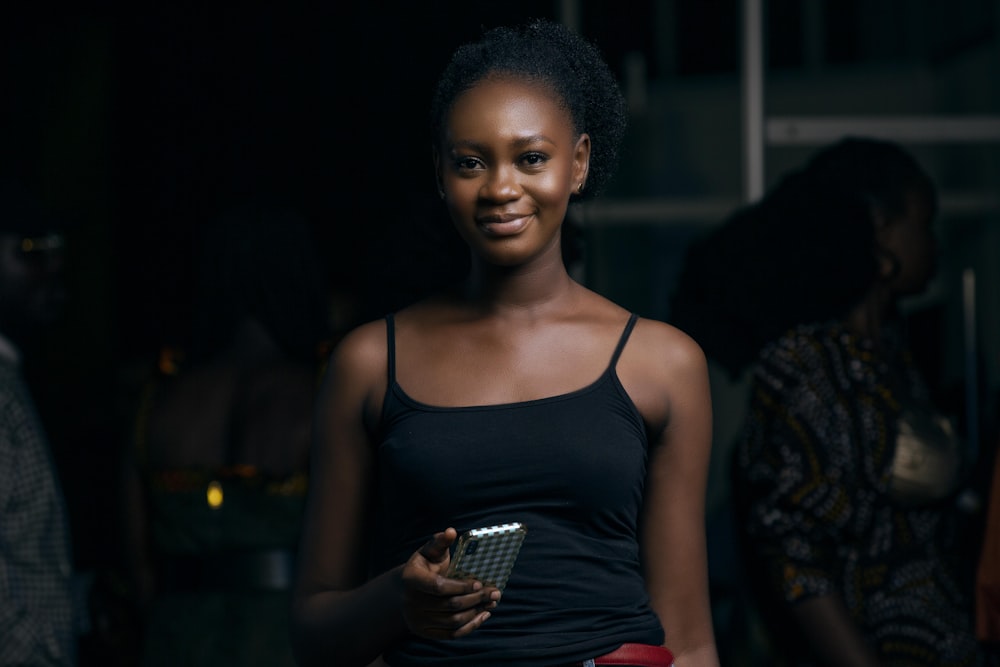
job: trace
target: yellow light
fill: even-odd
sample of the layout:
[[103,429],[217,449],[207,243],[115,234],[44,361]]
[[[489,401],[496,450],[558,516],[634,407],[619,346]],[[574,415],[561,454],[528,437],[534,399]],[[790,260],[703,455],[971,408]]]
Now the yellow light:
[[208,485],[206,496],[208,505],[213,509],[217,509],[222,506],[224,498],[221,484],[217,481],[213,480]]

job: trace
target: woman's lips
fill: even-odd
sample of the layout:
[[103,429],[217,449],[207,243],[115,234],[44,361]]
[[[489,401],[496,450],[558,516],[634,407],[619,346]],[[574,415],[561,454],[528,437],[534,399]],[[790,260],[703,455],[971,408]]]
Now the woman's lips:
[[478,219],[479,225],[488,233],[495,236],[508,236],[520,233],[528,224],[531,218],[531,214],[505,214],[494,216],[483,216]]

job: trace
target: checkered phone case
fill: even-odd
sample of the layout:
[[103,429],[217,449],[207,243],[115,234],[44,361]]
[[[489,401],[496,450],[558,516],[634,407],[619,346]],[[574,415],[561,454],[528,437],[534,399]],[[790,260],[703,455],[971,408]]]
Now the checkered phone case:
[[457,541],[447,576],[462,579],[477,579],[485,585],[493,585],[503,591],[526,534],[526,528],[523,524],[515,522],[470,530],[462,534]]

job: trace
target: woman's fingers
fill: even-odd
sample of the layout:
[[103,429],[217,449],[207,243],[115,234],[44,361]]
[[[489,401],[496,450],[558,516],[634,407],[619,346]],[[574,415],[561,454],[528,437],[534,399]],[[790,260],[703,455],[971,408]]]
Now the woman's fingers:
[[470,634],[479,628],[490,618],[491,614],[489,611],[482,611],[474,614],[469,621],[453,629],[448,628],[432,627],[426,628],[423,636],[436,639],[456,639]]
[[497,601],[489,598],[487,601],[474,606],[454,611],[438,608],[428,608],[415,616],[419,620],[417,625],[411,627],[412,631],[426,637],[440,639],[458,638],[469,634],[479,628],[491,615],[491,610],[496,607]]
[[487,620],[500,597],[500,591],[494,587],[484,587],[479,581],[447,578],[444,574],[450,561],[450,548],[458,533],[451,527],[444,531],[437,533],[410,558],[402,573],[404,618],[411,631],[425,637],[443,639],[465,636],[476,630]]
[[457,531],[453,528],[449,527],[444,531],[434,534],[434,536],[418,550],[418,554],[425,559],[428,564],[442,565],[446,566],[450,561],[450,547],[457,537]]

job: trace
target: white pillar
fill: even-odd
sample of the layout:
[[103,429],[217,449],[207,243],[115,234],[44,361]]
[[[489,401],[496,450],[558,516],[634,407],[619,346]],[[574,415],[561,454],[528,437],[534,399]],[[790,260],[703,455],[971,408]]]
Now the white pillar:
[[741,74],[743,119],[743,133],[744,199],[749,202],[758,199],[764,192],[764,104],[763,9],[763,0],[742,0],[742,17],[743,33]]

